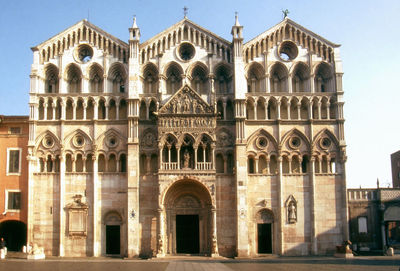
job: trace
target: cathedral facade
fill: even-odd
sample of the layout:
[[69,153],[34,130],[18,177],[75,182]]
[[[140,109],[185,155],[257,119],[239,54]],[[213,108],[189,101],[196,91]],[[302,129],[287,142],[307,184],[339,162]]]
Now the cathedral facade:
[[234,257],[246,257],[266,254],[299,255],[329,254],[347,238],[346,180],[345,175],[346,147],[344,136],[342,69],[339,46],[321,37],[287,18],[248,42],[243,42],[243,28],[237,18],[231,30],[232,40],[228,41],[185,18],[145,42],[140,42],[140,31],[135,19],[129,31],[129,42],[125,43],[85,20],[80,22],[33,48],[33,62],[31,72],[28,160],[29,176],[28,242],[39,244],[48,255],[69,256],[91,256],[110,255],[150,257],[185,254]]

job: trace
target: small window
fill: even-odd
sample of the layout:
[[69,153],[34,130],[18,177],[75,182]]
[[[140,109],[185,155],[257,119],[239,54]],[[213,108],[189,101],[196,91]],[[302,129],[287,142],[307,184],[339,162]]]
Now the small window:
[[20,156],[21,149],[8,149],[7,158],[7,174],[20,174],[20,170],[21,154]]
[[10,127],[9,130],[9,134],[21,134],[21,127]]
[[6,191],[6,210],[20,210],[21,208],[21,192],[19,191]]
[[358,217],[358,232],[361,233],[365,233],[369,232],[367,230],[367,217]]

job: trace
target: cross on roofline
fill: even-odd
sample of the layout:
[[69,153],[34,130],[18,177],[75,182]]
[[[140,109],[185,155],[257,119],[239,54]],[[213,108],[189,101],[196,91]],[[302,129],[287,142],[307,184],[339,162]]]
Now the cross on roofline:
[[184,11],[184,18],[187,18],[188,10],[188,9],[185,5],[183,9]]

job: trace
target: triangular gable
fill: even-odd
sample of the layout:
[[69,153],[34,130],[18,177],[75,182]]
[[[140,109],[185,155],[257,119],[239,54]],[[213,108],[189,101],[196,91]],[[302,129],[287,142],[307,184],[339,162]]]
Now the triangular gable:
[[188,85],[184,85],[181,89],[176,92],[160,109],[159,112],[161,114],[195,114],[199,115],[204,114],[212,114],[214,111],[212,107],[200,97],[198,93],[192,89]]
[[152,46],[154,44],[160,43],[165,38],[167,39],[169,35],[171,35],[175,32],[182,30],[186,27],[191,28],[196,30],[207,37],[211,40],[215,40],[217,43],[221,43],[223,46],[228,47],[230,46],[231,42],[228,41],[219,36],[212,32],[198,25],[190,20],[186,18],[185,18],[180,21],[163,31],[144,42],[140,45],[140,49],[147,48],[148,46]]
[[72,26],[57,34],[45,41],[36,46],[32,47],[32,50],[37,49],[41,50],[40,49],[47,46],[52,43],[59,41],[68,36],[68,34],[72,34],[74,31],[78,31],[80,29],[82,30],[84,27],[96,32],[98,34],[114,42],[123,47],[128,47],[128,44],[106,32],[100,28],[89,22],[85,19],[83,19]]
[[276,32],[283,28],[284,30],[288,25],[292,27],[297,31],[299,31],[307,36],[311,37],[328,47],[336,48],[341,46],[332,42],[331,42],[315,33],[300,25],[290,19],[286,17],[285,19],[276,25],[264,32],[255,37],[244,44],[244,49],[245,49],[254,45],[260,42],[268,37],[270,38],[271,36],[276,34]]

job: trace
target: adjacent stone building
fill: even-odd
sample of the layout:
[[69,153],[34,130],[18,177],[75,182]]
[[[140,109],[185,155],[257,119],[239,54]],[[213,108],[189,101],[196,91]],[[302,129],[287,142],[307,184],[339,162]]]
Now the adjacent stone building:
[[346,147],[344,136],[342,65],[338,46],[287,18],[248,42],[243,41],[243,28],[237,18],[231,30],[232,40],[228,41],[186,18],[146,41],[140,42],[140,31],[135,18],[126,43],[84,20],[33,48],[30,97],[29,192],[28,240],[44,247],[46,254],[65,256],[88,256],[113,255],[146,257],[183,254],[234,256],[252,256],[269,253],[291,255],[329,254],[347,238],[346,180],[345,175]]
[[7,244],[8,250],[17,251],[21,250],[26,243],[27,239],[26,233],[27,229],[28,198],[28,163],[26,159],[27,155],[28,135],[29,128],[28,121],[28,116],[8,116],[0,115],[0,208],[0,237],[4,238]]
[[353,244],[353,250],[357,253],[367,253],[380,251],[385,252],[388,247],[393,247],[398,254],[400,247],[400,188],[378,188],[374,189],[372,188],[366,189],[348,189],[349,226],[350,232],[350,239]]

